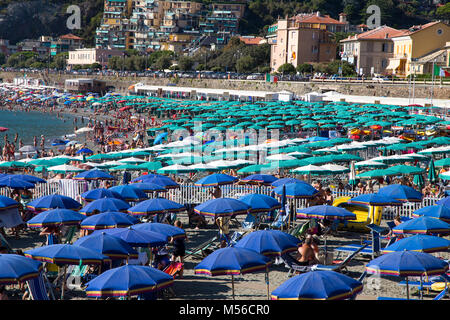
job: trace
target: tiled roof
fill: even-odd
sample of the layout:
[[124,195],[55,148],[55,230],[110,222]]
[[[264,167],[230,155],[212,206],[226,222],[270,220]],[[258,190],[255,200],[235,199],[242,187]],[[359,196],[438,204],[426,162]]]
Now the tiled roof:
[[257,45],[265,38],[259,37],[254,37],[248,38],[250,37],[239,37],[239,39],[247,45]]
[[374,40],[389,39],[395,37],[400,36],[405,34],[406,30],[399,30],[386,26],[382,26],[375,29],[367,31],[357,35],[351,36],[341,41],[362,40]]
[[315,14],[311,14],[309,15],[301,15],[294,17],[298,22],[303,23],[314,23],[331,24],[344,25],[347,24],[334,19],[327,15],[323,16],[319,16]]
[[70,39],[77,40],[81,40],[83,39],[79,37],[72,34],[65,34],[67,35],[63,35],[58,38],[63,39]]

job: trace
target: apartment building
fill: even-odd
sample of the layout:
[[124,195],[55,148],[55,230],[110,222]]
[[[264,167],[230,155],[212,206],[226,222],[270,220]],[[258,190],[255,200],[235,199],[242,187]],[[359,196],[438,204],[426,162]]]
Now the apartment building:
[[399,77],[406,77],[412,73],[419,74],[427,74],[432,73],[433,64],[440,66],[447,66],[447,55],[448,51],[446,48],[447,44],[450,40],[450,26],[440,21],[435,21],[424,25],[413,26],[400,35],[392,37],[394,45],[393,56],[389,61],[387,71]]
[[344,30],[346,23],[340,22],[327,16],[322,16],[318,13],[313,17],[310,15],[298,15],[291,18],[279,19],[276,24],[271,26],[268,31],[268,43],[271,44],[271,58],[270,65],[272,71],[277,71],[280,66],[286,63],[290,63],[296,66],[303,63],[320,62],[327,62],[335,59],[336,53],[336,45],[332,40],[332,32],[328,30]]
[[341,47],[341,59],[353,64],[358,74],[363,75],[384,74],[389,64],[389,59],[393,58],[394,44],[392,37],[398,36],[404,34],[406,30],[399,30],[386,26],[381,26],[372,30],[351,36],[345,39],[340,41]]

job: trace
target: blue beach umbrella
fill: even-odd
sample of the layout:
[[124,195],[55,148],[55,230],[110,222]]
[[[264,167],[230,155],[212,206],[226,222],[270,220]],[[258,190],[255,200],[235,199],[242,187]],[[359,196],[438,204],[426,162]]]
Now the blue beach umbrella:
[[143,182],[139,183],[134,183],[127,185],[129,186],[140,190],[146,193],[159,192],[165,192],[168,190],[163,187],[163,186],[155,184],[156,183],[148,183]]
[[346,275],[332,271],[315,271],[313,272],[307,272],[291,278],[286,281],[273,291],[271,296],[273,300],[338,300],[347,299],[362,291],[363,287],[362,283],[353,279]]
[[247,204],[243,202],[236,199],[228,198],[218,198],[209,200],[195,207],[194,210],[197,214],[199,214],[216,218],[223,216],[229,216],[241,214],[247,214],[251,207]]
[[3,210],[4,210],[17,207],[19,206],[19,203],[13,199],[5,196],[0,195],[0,211]]
[[404,238],[397,241],[383,250],[384,254],[397,251],[404,251],[404,250],[430,253],[434,252],[447,251],[450,247],[450,240],[443,238],[434,236],[417,234],[413,236]]
[[317,205],[306,208],[297,209],[297,218],[307,218],[326,219],[335,220],[333,219],[346,220],[355,220],[357,215],[343,208],[327,205]]
[[444,273],[449,269],[449,263],[437,258],[427,253],[412,251],[405,251],[398,251],[381,255],[381,256],[369,262],[366,266],[367,273],[372,274],[377,274],[391,276],[398,276],[406,278],[407,292],[407,298],[409,301],[409,291],[408,276],[425,276],[436,275]]
[[304,182],[298,179],[292,178],[282,178],[275,181],[271,184],[273,188],[274,187],[278,187],[286,184],[295,183],[304,183]]
[[249,194],[239,198],[238,200],[241,201],[250,206],[250,212],[253,213],[264,212],[268,212],[281,208],[281,204],[274,198],[263,194]]
[[235,177],[229,175],[223,174],[211,174],[197,181],[194,185],[197,186],[207,187],[212,186],[217,186],[222,185],[231,184],[239,180]]
[[12,189],[24,190],[25,189],[31,189],[35,187],[36,186],[32,183],[24,180],[24,179],[12,175],[2,178],[0,178],[0,187],[8,187]]
[[301,241],[297,238],[291,235],[278,230],[259,230],[250,233],[237,242],[235,246],[236,247],[249,249],[257,252],[265,256],[280,256],[288,252],[296,251]]
[[28,227],[33,228],[41,228],[51,226],[74,225],[78,225],[85,218],[85,216],[75,211],[66,209],[54,209],[52,210],[45,211],[38,214],[29,220],[27,222]]
[[38,277],[43,268],[43,264],[42,263],[17,254],[0,254],[0,285],[9,285],[18,284],[27,280]]
[[450,196],[439,200],[439,201],[436,202],[437,205],[440,205],[445,206],[450,208]]
[[94,230],[106,229],[119,228],[127,227],[135,224],[139,222],[139,220],[126,213],[120,212],[108,211],[87,217],[82,221],[80,225],[81,229]]
[[435,205],[433,206],[427,206],[414,211],[412,215],[414,217],[426,216],[429,217],[436,218],[445,222],[450,223],[450,207],[448,207],[444,205]]
[[79,150],[75,153],[77,154],[84,153],[88,154],[92,154],[94,153],[91,149],[87,148],[83,148]]
[[35,260],[62,265],[66,264],[79,265],[80,263],[85,264],[101,264],[106,261],[109,261],[109,258],[92,250],[85,248],[68,244],[55,244],[53,245],[44,246],[26,251],[25,252],[25,256],[31,258]]
[[124,185],[120,186],[115,186],[108,189],[120,195],[122,199],[123,199],[127,201],[137,202],[142,201],[148,199],[148,197],[145,192],[131,185]]
[[118,297],[128,297],[138,295],[163,289],[173,285],[173,277],[166,273],[157,269],[148,266],[128,265],[108,270],[87,283],[86,284],[86,296],[95,298]]
[[96,189],[90,190],[81,194],[81,198],[86,201],[89,202],[99,199],[104,198],[114,198],[122,200],[125,200],[121,195],[113,190],[109,189],[102,188],[98,188]]
[[128,209],[128,212],[134,215],[143,215],[145,216],[151,214],[159,214],[173,212],[177,212],[185,210],[185,206],[170,200],[163,198],[155,198],[153,199],[145,200]]
[[302,182],[298,183],[290,183],[280,186],[276,187],[273,191],[277,196],[281,196],[283,192],[283,186],[285,187],[286,193],[286,197],[289,198],[313,198],[319,191],[317,190],[309,184],[305,182]]
[[167,237],[158,233],[150,231],[141,230],[137,230],[131,226],[126,228],[119,228],[99,230],[94,231],[93,235],[98,234],[103,232],[116,237],[120,238],[128,243],[131,247],[157,247],[165,245],[167,242]]
[[185,230],[168,224],[152,222],[153,223],[143,223],[135,225],[133,228],[137,230],[152,231],[173,239],[181,238],[185,238],[186,234]]
[[138,182],[151,183],[162,186],[166,189],[178,188],[179,186],[180,185],[168,177],[166,176],[154,174],[149,174],[147,175],[143,175],[139,177],[132,180],[132,182]]
[[402,223],[398,225],[392,229],[393,233],[398,234],[450,234],[450,224],[447,223],[438,219],[426,216],[420,216],[422,217],[412,219]]
[[248,176],[240,180],[240,183],[250,184],[265,185],[269,185],[275,181],[277,180],[277,178],[271,175],[265,174],[255,174]]
[[114,198],[100,198],[102,199],[98,199],[91,202],[80,210],[80,213],[85,214],[91,213],[95,210],[98,210],[100,213],[110,211],[125,211],[129,209],[130,205],[126,202],[122,200]]
[[93,234],[83,237],[77,240],[73,245],[83,247],[97,252],[109,257],[111,259],[127,259],[129,258],[134,259],[138,259],[138,252],[133,248],[129,244],[123,240],[117,237],[108,234],[104,233]]
[[348,203],[359,204],[377,206],[401,206],[402,204],[403,203],[390,197],[374,193],[370,194],[363,194],[353,198],[347,201]]
[[78,180],[84,180],[88,181],[95,180],[111,180],[115,179],[113,176],[106,172],[101,170],[96,169],[92,169],[92,170],[85,171],[75,176],[73,179]]
[[248,273],[265,270],[267,275],[268,268],[271,264],[271,260],[268,258],[254,251],[248,249],[232,247],[227,247],[216,250],[200,262],[194,269],[195,274],[204,274],[212,276],[223,275],[231,275],[232,281],[232,295],[234,301],[234,275],[242,275]]
[[37,211],[42,211],[59,208],[60,209],[78,210],[83,206],[79,202],[69,197],[56,194],[44,196],[34,200],[30,202],[27,206],[27,208]]
[[21,179],[34,184],[39,183],[46,183],[46,180],[42,179],[41,178],[30,175],[24,174],[19,174],[17,175],[13,175],[14,177],[21,178]]
[[389,185],[385,187],[379,189],[378,194],[386,196],[400,201],[417,202],[421,202],[423,197],[422,193],[410,187],[403,185],[393,184],[395,185]]

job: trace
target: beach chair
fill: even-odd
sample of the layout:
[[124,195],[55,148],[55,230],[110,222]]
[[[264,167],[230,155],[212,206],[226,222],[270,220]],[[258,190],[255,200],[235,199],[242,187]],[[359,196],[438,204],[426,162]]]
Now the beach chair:
[[49,297],[48,290],[47,291],[48,286],[51,290],[51,288],[48,280],[42,272],[41,272],[39,276],[35,278],[26,281],[27,287],[30,297],[31,300],[51,300],[50,296],[52,296],[52,300],[56,300],[55,299],[52,289]]
[[369,246],[369,244],[365,244],[359,248],[355,251],[354,251],[346,257],[343,261],[338,264],[332,265],[325,265],[319,264],[312,266],[311,265],[311,270],[314,271],[333,271],[340,272],[346,270],[346,268],[352,259],[368,246]]
[[[351,244],[336,248],[335,251],[339,253],[351,253],[359,250],[358,254],[367,255],[371,255],[373,259],[380,254],[381,246],[381,240],[380,233],[385,231],[386,229],[377,225],[370,224],[366,226],[371,229],[371,240],[364,241],[363,244]],[[396,237],[391,237],[386,247],[395,242]],[[364,244],[371,244],[361,250],[358,249],[365,245]]]
[[77,227],[76,226],[72,226],[67,232],[65,236],[64,244],[71,244],[72,241],[76,233],[77,229]]
[[437,296],[432,299],[434,300],[442,300],[447,294],[448,288],[446,288],[440,292]]
[[248,213],[245,219],[241,224],[241,228],[242,228],[245,230],[251,230],[255,228],[256,228],[257,223],[257,219],[255,215],[250,213]]
[[277,218],[274,222],[270,224],[270,228],[273,229],[282,229],[286,226],[289,216],[289,214],[283,214],[285,215],[278,214]]
[[204,242],[196,247],[192,249],[186,249],[186,253],[185,258],[189,257],[191,256],[196,258],[203,259],[205,256],[205,251],[211,247],[212,247],[214,243],[218,240],[218,236],[217,235],[212,238]]
[[288,274],[287,272],[288,277],[290,277],[295,274],[307,272],[312,271],[310,266],[306,266],[300,265],[296,259],[291,255],[291,254],[287,253],[281,256],[281,258],[285,266],[288,270]]
[[183,263],[179,262],[174,262],[174,261],[172,262],[162,271],[174,277],[174,278],[178,277],[176,276],[181,277],[182,272],[184,268],[184,267]]

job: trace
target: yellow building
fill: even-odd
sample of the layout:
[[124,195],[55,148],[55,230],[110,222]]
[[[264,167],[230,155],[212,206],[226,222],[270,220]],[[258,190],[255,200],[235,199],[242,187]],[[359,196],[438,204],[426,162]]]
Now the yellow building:
[[445,50],[446,42],[450,41],[450,27],[444,23],[439,21],[435,21],[421,26],[414,26],[407,30],[402,34],[392,38],[394,45],[393,57],[390,59],[388,67],[386,68],[387,72],[391,73],[399,77],[406,77],[412,73],[419,74],[432,73],[432,64],[445,65],[444,54],[447,55]]

